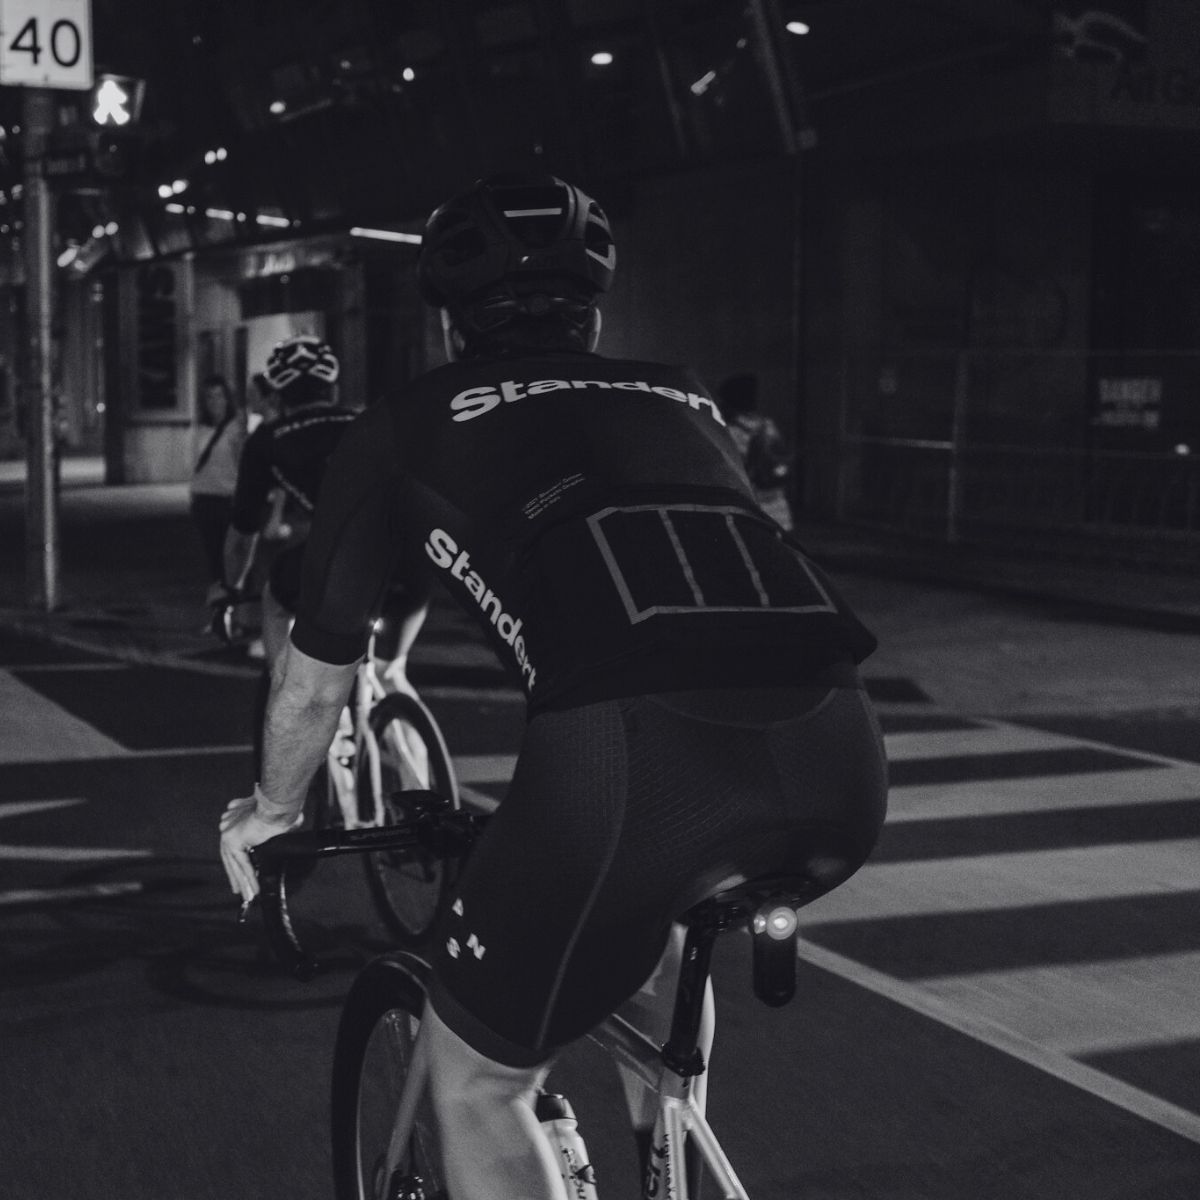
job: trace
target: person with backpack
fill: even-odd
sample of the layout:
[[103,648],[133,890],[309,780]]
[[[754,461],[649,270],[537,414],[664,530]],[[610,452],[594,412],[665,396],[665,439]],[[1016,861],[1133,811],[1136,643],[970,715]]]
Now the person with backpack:
[[758,397],[758,379],[753,373],[741,373],[728,378],[718,386],[718,403],[732,437],[739,450],[760,507],[784,530],[791,531],[795,525],[786,490],[792,474],[791,456],[783,437],[774,421],[768,416],[757,411]]
[[237,402],[225,378],[214,374],[205,378],[202,383],[198,417],[201,428],[208,431],[195,466],[189,488],[190,514],[199,534],[204,556],[208,585],[207,601],[224,592],[224,545],[231,518],[239,461],[247,436],[246,412]]

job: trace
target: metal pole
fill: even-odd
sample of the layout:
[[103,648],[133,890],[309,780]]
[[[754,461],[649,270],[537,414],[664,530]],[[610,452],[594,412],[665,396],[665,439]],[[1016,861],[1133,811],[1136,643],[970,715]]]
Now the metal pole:
[[954,388],[951,436],[949,450],[947,509],[946,516],[946,542],[953,545],[960,540],[961,522],[963,456],[965,445],[965,431],[969,394],[969,351],[963,350],[957,354]]
[[54,118],[53,92],[43,88],[24,88],[23,95],[22,131],[24,156],[24,246],[26,326],[28,340],[27,377],[25,382],[28,422],[26,505],[26,595],[29,605],[52,613],[59,602],[58,488],[53,390],[52,316],[53,310],[52,241],[53,219],[52,197],[42,169],[47,142]]
[[790,155],[801,149],[790,79],[777,44],[777,31],[781,23],[773,0],[750,0],[749,9],[753,39],[777,121],[784,153]]

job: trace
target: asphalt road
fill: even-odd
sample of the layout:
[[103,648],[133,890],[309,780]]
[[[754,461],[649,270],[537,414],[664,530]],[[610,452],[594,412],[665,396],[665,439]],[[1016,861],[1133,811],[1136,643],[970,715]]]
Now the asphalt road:
[[[1186,712],[1077,703],[1073,710],[997,715],[931,699],[927,673],[897,674],[913,647],[882,656],[868,673],[883,714],[893,765],[891,818],[872,865],[806,914],[798,999],[785,1010],[767,1010],[751,997],[746,938],[729,935],[717,953],[718,1039],[712,1070],[711,1119],[755,1200],[825,1199],[1192,1200],[1200,1189],[1200,924],[1196,922],[1200,776],[1193,719]],[[6,634],[0,637],[0,1018],[5,1084],[0,1090],[1,1193],[12,1200],[313,1200],[330,1196],[325,1088],[338,1005],[356,967],[385,946],[353,860],[324,863],[299,899],[300,916],[328,968],[307,986],[282,978],[265,957],[254,929],[238,926],[214,855],[217,813],[252,781],[247,739],[253,672],[212,655],[174,667],[139,665]],[[521,704],[452,614],[432,627],[415,674],[442,721],[468,786],[501,797],[521,724]],[[595,1050],[583,1046],[560,1069],[610,1196],[633,1195],[633,1150],[614,1119],[615,1085]],[[1008,614],[1013,646],[1037,642],[1037,622]]]
[[[781,1011],[760,1006],[750,991],[745,937],[723,938],[716,960],[719,1017],[711,1119],[755,1200],[1131,1200],[1193,1200],[1200,1191],[1200,737],[1200,637],[1079,621],[1078,614],[955,590],[848,575],[837,580],[882,641],[865,669],[886,728],[893,782],[889,822],[872,862],[840,890],[805,912],[797,1000]],[[60,642],[0,632],[0,1196],[7,1200],[312,1200],[330,1195],[326,1095],[333,1027],[354,970],[385,945],[353,860],[324,863],[297,900],[298,915],[327,968],[307,986],[284,979],[265,957],[255,928],[239,926],[215,856],[215,821],[226,800],[251,785],[248,727],[254,672],[198,639],[198,561],[180,488],[76,489],[63,494],[63,611],[49,622]],[[461,617],[439,609],[418,648],[415,678],[441,719],[468,787],[501,798],[522,724],[521,705]],[[607,1197],[633,1196],[633,1150],[619,1126],[612,1074],[586,1045],[564,1058],[559,1081],[576,1106]],[[19,497],[0,493],[0,602],[10,617],[21,599]]]

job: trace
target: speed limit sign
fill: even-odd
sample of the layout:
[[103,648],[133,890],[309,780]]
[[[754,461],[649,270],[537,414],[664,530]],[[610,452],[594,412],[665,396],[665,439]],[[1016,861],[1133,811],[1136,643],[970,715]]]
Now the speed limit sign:
[[0,84],[84,90],[91,88],[93,79],[90,0],[0,0]]

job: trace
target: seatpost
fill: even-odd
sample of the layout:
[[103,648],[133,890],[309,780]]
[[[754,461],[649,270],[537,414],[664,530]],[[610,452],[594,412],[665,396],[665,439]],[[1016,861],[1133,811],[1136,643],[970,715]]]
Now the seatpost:
[[700,1028],[713,947],[720,924],[700,918],[689,923],[684,946],[669,1038],[662,1050],[662,1059],[666,1067],[684,1079],[704,1073],[706,1065],[698,1046]]

